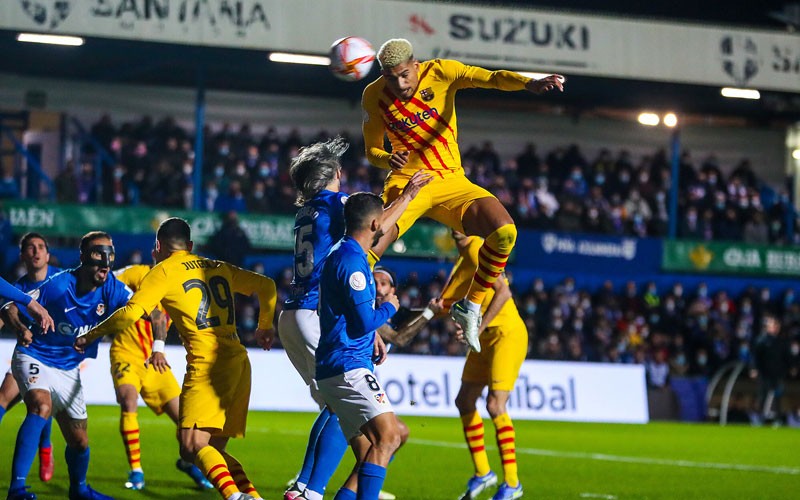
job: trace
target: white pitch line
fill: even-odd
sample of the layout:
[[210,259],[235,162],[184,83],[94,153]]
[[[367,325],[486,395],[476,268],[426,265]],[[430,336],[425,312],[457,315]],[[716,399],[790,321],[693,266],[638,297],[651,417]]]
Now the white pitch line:
[[608,500],[616,500],[618,497],[614,495],[609,494],[605,494],[591,493],[586,492],[580,494],[581,499],[582,498],[596,498]]
[[[749,472],[761,472],[786,475],[800,475],[800,468],[785,466],[769,466],[708,462],[701,462],[686,460],[680,460],[612,455],[599,453],[571,452],[529,448],[517,448],[515,452],[530,455],[545,456],[626,463],[669,466],[691,468],[744,471]],[[441,447],[466,449],[466,444],[410,438],[410,443]]]

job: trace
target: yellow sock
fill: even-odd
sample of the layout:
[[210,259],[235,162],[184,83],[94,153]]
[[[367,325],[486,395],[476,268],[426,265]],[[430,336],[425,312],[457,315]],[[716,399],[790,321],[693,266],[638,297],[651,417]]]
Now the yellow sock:
[[206,446],[197,452],[195,460],[195,464],[206,476],[209,480],[225,499],[229,498],[232,494],[240,492],[237,487],[226,464],[225,459],[219,451],[211,446]]
[[367,251],[368,255],[368,261],[370,268],[370,269],[374,269],[375,265],[380,261],[380,257],[372,250],[371,249]]
[[479,252],[478,259],[478,266],[467,294],[467,299],[476,304],[482,304],[487,291],[493,284],[503,271],[516,240],[517,232],[516,227],[512,224],[507,224],[497,229],[486,238]]
[[138,422],[137,413],[133,412],[122,412],[120,420],[120,430],[125,448],[129,464],[130,470],[141,469],[140,438],[140,431]]
[[519,482],[515,451],[515,432],[512,421],[508,414],[505,413],[493,419],[496,430],[498,448],[500,452],[505,481],[509,486],[514,487],[518,486]]
[[461,416],[465,437],[474,464],[475,470],[477,476],[483,476],[490,472],[490,468],[487,454],[485,450],[484,431],[484,427],[482,419],[477,411]]
[[256,498],[262,498],[256,490],[254,486],[245,473],[241,464],[236,458],[226,452],[221,452],[221,453],[238,488],[243,493],[248,494]]

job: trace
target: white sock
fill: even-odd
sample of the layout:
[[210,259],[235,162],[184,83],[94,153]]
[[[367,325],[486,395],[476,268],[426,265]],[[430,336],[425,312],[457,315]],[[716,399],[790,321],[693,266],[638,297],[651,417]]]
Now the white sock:
[[323,495],[314,491],[307,489],[305,489],[304,494],[305,498],[306,498],[310,500],[323,500]]
[[465,305],[468,310],[475,312],[479,314],[480,314],[481,310],[481,304],[477,303],[467,300],[465,300]]
[[296,482],[295,485],[300,492],[304,491],[307,485],[307,484],[299,482]]
[[135,468],[130,471],[134,472],[139,472],[143,473],[143,470],[140,466],[139,468]]
[[227,500],[238,500],[241,498],[242,494],[241,492],[236,492],[227,497]]

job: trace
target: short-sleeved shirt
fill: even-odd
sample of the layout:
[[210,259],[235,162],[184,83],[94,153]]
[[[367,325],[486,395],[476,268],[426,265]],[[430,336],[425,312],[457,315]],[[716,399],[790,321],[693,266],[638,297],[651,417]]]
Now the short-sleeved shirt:
[[305,204],[297,213],[294,226],[295,242],[292,288],[291,293],[285,302],[285,309],[291,310],[300,309],[316,310],[318,306],[320,276],[325,260],[334,244],[344,236],[344,204],[348,196],[343,193],[323,190]]
[[84,353],[79,353],[73,349],[75,337],[82,335],[104,320],[119,308],[124,306],[133,292],[110,273],[104,284],[85,294],[77,295],[77,269],[69,269],[54,275],[30,293],[48,312],[55,322],[55,330],[44,334],[38,326],[34,326],[32,343],[25,347],[18,345],[17,350],[34,358],[51,367],[66,370],[70,370],[76,367],[86,358],[96,358],[99,339],[86,347]]

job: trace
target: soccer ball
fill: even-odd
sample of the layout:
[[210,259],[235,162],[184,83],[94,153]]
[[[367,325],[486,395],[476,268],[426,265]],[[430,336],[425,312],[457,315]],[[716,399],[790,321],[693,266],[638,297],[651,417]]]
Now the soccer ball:
[[355,37],[345,37],[334,42],[330,50],[330,69],[334,76],[342,80],[349,81],[357,81],[362,79],[367,76],[375,60],[375,52],[369,42],[363,38]]

